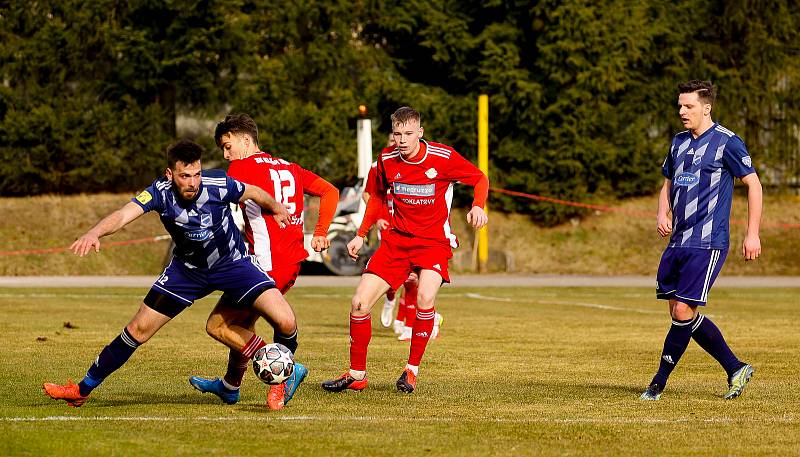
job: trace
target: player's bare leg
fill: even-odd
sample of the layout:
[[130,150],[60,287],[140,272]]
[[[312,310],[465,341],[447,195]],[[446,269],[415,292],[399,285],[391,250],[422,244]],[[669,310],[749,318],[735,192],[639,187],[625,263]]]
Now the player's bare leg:
[[377,275],[366,273],[362,276],[356,291],[351,301],[350,320],[350,369],[338,378],[322,382],[323,389],[333,392],[339,392],[346,389],[361,390],[367,386],[366,367],[367,350],[371,337],[371,325],[370,312],[372,307],[389,288],[389,284]]
[[[212,393],[216,395],[226,404],[234,404],[238,402],[240,397],[239,389],[244,375],[250,363],[250,359],[237,350],[229,347],[227,371],[223,378],[205,378],[198,376],[190,376],[189,383],[197,390],[204,393]],[[220,300],[215,307],[214,312],[222,317],[222,322],[232,323],[255,333],[255,323],[259,316],[250,309],[236,309],[223,306]],[[221,331],[221,326],[207,326],[208,333]],[[211,335],[216,339],[218,337]]]
[[[297,330],[294,312],[279,290],[273,288],[265,291],[257,298],[250,309],[244,310],[232,309],[224,303],[219,302],[207,320],[207,332],[214,338],[230,347],[232,351],[237,351],[240,355],[230,358],[228,363],[241,364],[237,368],[245,367],[257,350],[267,344],[254,333],[254,322],[251,317],[254,312],[265,318],[275,330],[274,341],[287,346],[293,353],[297,347]],[[286,398],[291,399],[295,391],[309,371],[300,363],[296,362],[293,376],[287,384],[271,387],[267,402],[271,409],[281,409],[285,403]],[[220,383],[225,387],[227,392],[236,390],[235,384],[223,379]],[[213,390],[204,390],[201,386],[198,390],[217,392]],[[197,388],[197,381],[191,384]],[[199,377],[199,381],[207,381]]]

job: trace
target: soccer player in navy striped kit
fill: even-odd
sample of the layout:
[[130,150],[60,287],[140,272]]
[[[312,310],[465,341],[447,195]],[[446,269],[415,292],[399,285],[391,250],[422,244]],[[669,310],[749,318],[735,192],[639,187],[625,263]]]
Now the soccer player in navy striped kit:
[[[296,337],[296,322],[293,310],[276,288],[273,280],[246,251],[238,229],[233,221],[229,205],[250,199],[272,214],[278,224],[285,225],[289,219],[288,210],[259,187],[242,183],[229,177],[222,170],[201,170],[202,147],[190,141],[182,140],[167,149],[168,168],[163,176],[120,209],[111,213],[73,243],[71,250],[82,257],[93,249],[100,252],[100,238],[114,233],[147,212],[156,211],[175,243],[172,260],[155,282],[136,313],[120,334],[101,351],[79,384],[70,381],[66,384],[44,383],[42,388],[50,398],[66,401],[69,406],[80,407],[106,378],[125,364],[139,346],[145,343],[165,325],[195,301],[216,290],[222,290],[225,305],[237,309],[251,309],[271,323],[277,335],[283,335],[282,340]],[[229,315],[219,304],[209,317],[206,328],[209,334],[222,343],[250,358],[266,343],[254,332],[226,320]]]
[[659,196],[657,229],[662,238],[671,234],[670,241],[662,256],[657,275],[657,298],[669,301],[672,324],[666,336],[658,370],[645,392],[639,398],[643,400],[658,400],[671,373],[692,339],[721,364],[728,377],[728,390],[724,395],[724,399],[733,399],[740,395],[753,374],[754,367],[738,359],[730,349],[717,326],[706,316],[698,312],[698,307],[706,304],[708,293],[721,269],[729,248],[729,220],[735,176],[748,188],[748,218],[742,253],[746,261],[757,259],[761,252],[759,233],[762,208],[762,189],[745,144],[737,135],[712,120],[711,114],[715,97],[715,88],[710,82],[695,80],[679,84],[679,114],[686,131],[676,134],[662,168],[665,180]]

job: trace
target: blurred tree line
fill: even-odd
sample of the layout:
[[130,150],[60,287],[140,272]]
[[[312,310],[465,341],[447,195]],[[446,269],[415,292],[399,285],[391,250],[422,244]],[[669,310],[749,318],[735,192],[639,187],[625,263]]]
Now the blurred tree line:
[[[379,0],[272,1],[222,0],[92,0],[12,0],[0,5],[0,195],[110,191],[134,191],[162,173],[165,147],[179,135],[194,135],[215,159],[221,158],[213,143],[213,124],[229,112],[248,112],[259,122],[261,148],[302,164],[341,186],[353,183],[356,172],[355,114],[358,104],[367,105],[374,120],[375,150],[384,145],[391,112],[405,103],[421,111],[427,138],[452,145],[471,160],[476,156],[476,98],[479,93],[490,94],[490,176],[493,186],[573,200],[600,201],[652,193],[661,183],[660,166],[672,135],[678,130],[676,83],[688,79],[710,79],[720,88],[714,118],[744,137],[766,184],[798,185],[800,128],[800,19],[791,0],[723,1],[540,0],[438,0],[395,2]],[[495,195],[494,209],[525,212],[547,224],[575,215],[577,209]],[[176,132],[178,115],[205,121],[199,132]]]

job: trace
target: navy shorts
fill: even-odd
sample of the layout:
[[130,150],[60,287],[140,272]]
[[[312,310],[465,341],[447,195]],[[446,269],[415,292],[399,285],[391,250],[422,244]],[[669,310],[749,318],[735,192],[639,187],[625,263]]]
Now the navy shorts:
[[728,250],[668,247],[664,252],[658,269],[656,294],[658,299],[674,299],[690,305],[698,306],[704,306],[707,301],[708,294],[724,263]]
[[248,256],[239,260],[216,265],[211,268],[188,268],[181,262],[174,259],[154,283],[143,302],[149,307],[172,318],[177,315],[196,300],[202,298],[216,290],[223,291],[228,306],[247,309],[263,291],[275,287],[275,282],[265,271],[260,268],[253,257]]

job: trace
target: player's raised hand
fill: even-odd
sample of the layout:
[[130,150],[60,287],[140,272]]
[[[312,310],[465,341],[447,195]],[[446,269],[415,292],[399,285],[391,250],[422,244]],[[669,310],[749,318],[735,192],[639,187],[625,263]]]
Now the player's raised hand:
[[671,234],[672,230],[672,222],[671,218],[666,215],[659,215],[657,218],[657,231],[661,237],[665,237]]
[[78,255],[82,257],[86,255],[90,252],[92,247],[94,246],[95,252],[99,252],[100,248],[100,242],[98,237],[93,235],[89,233],[86,233],[76,240],[70,247],[74,254]]
[[348,255],[354,260],[358,260],[358,253],[363,246],[365,240],[361,236],[357,236],[351,240],[347,245]]
[[760,239],[758,235],[746,235],[744,239],[742,247],[742,251],[745,261],[756,260],[760,256],[761,252],[761,246]]
[[485,212],[482,208],[477,206],[473,206],[469,212],[466,217],[466,221],[476,229],[479,229],[485,226],[488,222],[488,217]]
[[330,240],[325,236],[314,236],[311,241],[311,246],[316,252],[320,252],[330,247]]

